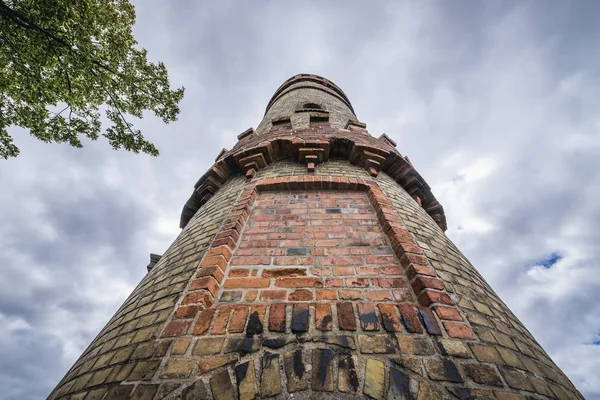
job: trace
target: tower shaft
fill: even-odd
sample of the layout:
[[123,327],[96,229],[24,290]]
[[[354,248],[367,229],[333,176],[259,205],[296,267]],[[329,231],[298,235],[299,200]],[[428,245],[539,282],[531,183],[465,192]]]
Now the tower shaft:
[[181,214],[182,231],[161,258],[155,257],[147,275],[50,395],[49,399],[174,399],[335,398],[362,396],[378,399],[519,399],[582,398],[573,385],[444,233],[447,218],[425,181],[386,135],[374,139],[358,119],[346,94],[329,80],[313,75],[296,75],[284,83],[269,102],[261,124],[242,133],[233,149],[221,151],[210,170],[199,179]]

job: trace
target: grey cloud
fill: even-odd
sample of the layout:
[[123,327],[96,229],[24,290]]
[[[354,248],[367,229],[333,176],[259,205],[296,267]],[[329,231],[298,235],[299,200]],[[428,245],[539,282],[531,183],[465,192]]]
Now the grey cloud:
[[[600,56],[594,51],[600,35],[595,19],[600,6],[593,2],[554,3],[550,8],[546,2],[375,2],[345,1],[343,6],[335,2],[168,2],[135,0],[138,18],[134,33],[153,59],[164,61],[172,74],[172,84],[187,86],[179,122],[166,126],[149,116],[138,124],[162,151],[158,159],[112,151],[106,143],[91,142],[82,150],[37,143],[20,131],[17,139],[23,155],[5,163],[0,171],[0,265],[0,386],[8,389],[0,399],[35,399],[45,397],[146,272],[148,252],[163,252],[177,234],[179,213],[198,177],[208,168],[221,148],[234,145],[238,133],[257,125],[274,90],[291,75],[302,72],[316,73],[332,79],[347,93],[361,119],[375,136],[385,132],[397,141],[399,151],[410,158],[444,206],[449,220],[449,235],[587,397],[600,399],[600,384],[592,372],[600,368],[600,346],[590,345],[600,330],[600,308],[593,296],[600,290],[599,207],[596,200],[600,195],[600,119],[596,98],[600,88]],[[558,250],[565,256],[550,269],[535,270],[530,262]]]

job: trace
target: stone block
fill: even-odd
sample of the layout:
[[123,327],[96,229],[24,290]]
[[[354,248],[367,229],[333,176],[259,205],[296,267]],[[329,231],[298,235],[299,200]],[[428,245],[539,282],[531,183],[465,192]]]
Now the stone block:
[[281,392],[281,381],[279,365],[279,355],[265,351],[262,360],[261,389],[260,389],[262,397],[269,397],[277,395]]
[[365,367],[363,393],[369,397],[375,399],[382,399],[384,394],[385,376],[385,367],[383,362],[375,359],[367,359]]

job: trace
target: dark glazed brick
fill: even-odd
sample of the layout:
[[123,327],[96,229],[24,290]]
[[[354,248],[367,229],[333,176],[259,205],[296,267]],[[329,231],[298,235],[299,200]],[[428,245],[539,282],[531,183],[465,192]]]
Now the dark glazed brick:
[[286,255],[291,256],[305,256],[309,253],[308,252],[307,248],[287,248],[286,251]]
[[337,303],[337,311],[339,326],[341,330],[352,331],[356,331],[357,327],[353,308],[352,303]]
[[292,352],[285,353],[284,358],[284,363],[287,380],[287,384],[288,392],[292,393],[294,392],[308,389],[308,373],[304,364],[302,350],[298,349]]
[[246,330],[247,335],[252,336],[252,335],[261,334],[263,331],[263,326],[260,315],[257,311],[253,311],[250,315]]
[[356,306],[358,307],[360,324],[362,329],[366,331],[379,331],[379,322],[376,313],[374,304],[364,304],[360,303]]
[[409,387],[409,377],[403,372],[397,369],[392,367],[390,368],[389,387],[387,398],[390,399],[397,399],[414,400],[414,397],[413,397]]
[[292,332],[297,333],[303,333],[308,331],[309,325],[309,310],[308,305],[304,304],[295,304],[293,307],[292,319],[291,326]]
[[428,333],[432,335],[440,335],[442,334],[438,324],[432,311],[428,308],[422,307],[418,307],[419,315]]
[[333,391],[334,386],[333,371],[333,363],[334,353],[328,349],[314,349],[312,356],[312,389],[316,391]]

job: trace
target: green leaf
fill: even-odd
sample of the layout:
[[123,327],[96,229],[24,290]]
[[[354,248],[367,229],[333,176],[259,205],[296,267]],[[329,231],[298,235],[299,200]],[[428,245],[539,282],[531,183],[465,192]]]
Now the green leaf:
[[[0,0],[0,158],[15,157],[19,152],[7,131],[10,126],[24,127],[33,136],[43,141],[67,143],[75,147],[82,147],[81,137],[94,140],[103,135],[113,148],[158,156],[157,148],[145,139],[140,131],[133,126],[130,117],[141,118],[144,111],[151,111],[165,123],[176,121],[180,110],[178,106],[184,95],[184,88],[171,89],[167,70],[163,62],[153,63],[147,60],[147,50],[138,48],[132,33],[135,16],[134,6],[125,0]],[[104,110],[109,123],[104,129],[100,119],[100,110]]]

